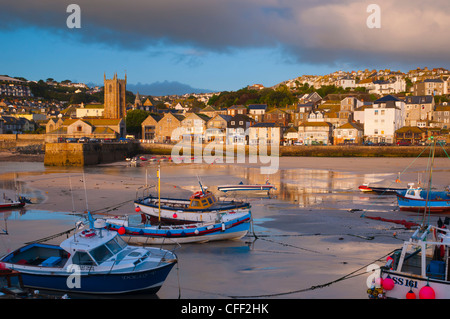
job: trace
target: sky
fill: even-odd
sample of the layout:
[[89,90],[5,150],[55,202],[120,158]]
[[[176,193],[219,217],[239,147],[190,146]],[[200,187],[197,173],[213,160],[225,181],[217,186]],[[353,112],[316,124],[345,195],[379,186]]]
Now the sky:
[[[233,91],[257,83],[269,86],[303,75],[323,75],[339,70],[346,71],[370,69],[386,69],[406,71],[420,67],[439,67],[450,68],[450,42],[447,34],[450,29],[450,0],[383,0],[379,1],[333,0],[130,0],[126,1],[108,0],[0,0],[0,74],[24,77],[31,81],[49,78],[102,85],[104,73],[110,79],[116,72],[121,79],[127,74],[128,88],[146,91],[139,93],[156,95],[155,86],[168,88],[176,84],[186,90],[215,91]],[[80,7],[80,20],[74,20],[73,11],[66,9],[73,2]],[[80,28],[68,28],[67,20],[80,22]]]

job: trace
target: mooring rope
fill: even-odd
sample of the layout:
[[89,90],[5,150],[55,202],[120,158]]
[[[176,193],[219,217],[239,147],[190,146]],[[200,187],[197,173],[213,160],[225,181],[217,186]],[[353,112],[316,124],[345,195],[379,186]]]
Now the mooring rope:
[[396,250],[393,250],[387,254],[375,260],[370,263],[359,268],[337,279],[323,284],[317,285],[302,289],[289,291],[285,292],[269,294],[255,295],[229,295],[228,297],[235,299],[238,298],[262,298],[273,297],[305,292],[326,287],[341,281],[359,276],[368,272],[366,271],[359,274],[355,274],[363,269],[367,269],[368,266],[383,259],[392,254]]

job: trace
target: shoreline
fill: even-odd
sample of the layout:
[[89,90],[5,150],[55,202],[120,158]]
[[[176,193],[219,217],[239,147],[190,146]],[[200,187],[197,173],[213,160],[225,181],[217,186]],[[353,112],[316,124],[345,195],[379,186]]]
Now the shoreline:
[[24,154],[16,152],[5,150],[0,150],[0,162],[44,162],[44,154]]

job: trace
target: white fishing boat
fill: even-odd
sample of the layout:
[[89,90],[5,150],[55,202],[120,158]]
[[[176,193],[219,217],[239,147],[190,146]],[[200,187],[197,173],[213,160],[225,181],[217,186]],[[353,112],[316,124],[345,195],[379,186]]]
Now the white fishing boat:
[[251,206],[248,202],[231,200],[225,201],[220,201],[210,192],[204,189],[200,182],[201,191],[196,192],[187,199],[173,198],[161,198],[160,193],[160,168],[158,168],[158,196],[152,196],[150,195],[138,198],[134,202],[136,212],[145,214],[151,224],[161,223],[170,224],[184,224],[204,222],[215,222],[217,214],[232,213],[249,213]]
[[381,280],[377,287],[370,288],[368,292],[372,297],[383,298],[408,299],[450,299],[450,281],[448,269],[450,238],[450,229],[429,225],[425,227],[419,227],[408,241],[405,241],[401,249],[396,250],[392,255],[387,258],[387,262],[380,270],[380,274]]
[[272,190],[276,190],[276,187],[267,181],[265,184],[245,184],[242,182],[238,183],[240,184],[225,185],[221,185],[217,187],[219,191],[226,192],[242,192],[240,191],[249,192],[263,192],[268,193]]
[[[372,281],[372,285],[367,291],[370,298],[426,299],[450,299],[450,277],[449,266],[450,252],[449,248],[450,244],[450,232],[440,220],[438,226],[431,225],[426,222],[429,213],[428,206],[428,201],[425,201],[425,206],[422,221],[409,240],[404,242],[402,248],[396,250],[392,255],[387,258],[386,264],[379,269],[379,276],[375,276]],[[435,141],[433,145],[429,170],[428,193],[431,189],[432,172],[435,150]]]
[[1,258],[0,261],[6,268],[20,272],[24,286],[29,288],[98,295],[103,294],[111,295],[133,293],[155,293],[160,289],[173,266],[177,261],[177,257],[173,252],[158,248],[130,246],[115,232],[106,230],[104,221],[100,220],[94,221],[90,218],[90,227],[76,233],[58,245],[35,243],[29,244],[14,251]]

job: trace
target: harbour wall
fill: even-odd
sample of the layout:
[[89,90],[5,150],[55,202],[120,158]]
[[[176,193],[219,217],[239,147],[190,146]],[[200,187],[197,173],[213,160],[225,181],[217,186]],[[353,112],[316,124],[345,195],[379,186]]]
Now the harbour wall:
[[137,152],[137,144],[133,143],[46,143],[45,148],[44,165],[51,166],[84,166],[121,161],[125,160],[126,157],[131,156]]
[[46,139],[46,134],[0,134],[0,149],[13,149],[17,147],[21,147],[33,145],[39,145],[44,146]]

